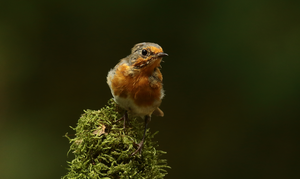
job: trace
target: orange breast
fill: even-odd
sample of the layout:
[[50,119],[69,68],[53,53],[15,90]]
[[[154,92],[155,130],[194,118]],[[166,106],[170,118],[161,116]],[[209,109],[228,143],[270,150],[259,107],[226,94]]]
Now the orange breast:
[[158,83],[154,85],[150,85],[149,81],[149,77],[140,73],[137,74],[133,76],[128,74],[129,68],[130,68],[128,65],[124,64],[117,69],[113,79],[112,80],[112,87],[115,96],[119,96],[125,98],[129,97],[134,100],[135,104],[139,106],[145,106],[143,107],[154,105],[152,104],[156,101],[160,101],[161,92],[162,84],[157,82]]

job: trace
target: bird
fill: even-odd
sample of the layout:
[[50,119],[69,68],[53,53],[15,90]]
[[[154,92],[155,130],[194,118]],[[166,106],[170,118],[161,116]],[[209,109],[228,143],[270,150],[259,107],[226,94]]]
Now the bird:
[[138,146],[135,152],[131,154],[132,156],[139,152],[141,155],[146,134],[147,126],[151,120],[151,116],[152,114],[163,117],[164,113],[159,107],[165,94],[164,93],[162,80],[163,80],[162,74],[160,71],[162,58],[169,55],[163,51],[162,47],[155,43],[147,42],[143,42],[135,45],[131,50],[131,54],[124,58],[113,68],[108,72],[107,79],[107,83],[111,91],[113,98],[118,105],[126,111],[120,120],[124,119],[124,129],[126,126],[126,120],[128,123],[128,114],[133,117],[141,117],[145,122],[143,138],[140,143],[136,144]]

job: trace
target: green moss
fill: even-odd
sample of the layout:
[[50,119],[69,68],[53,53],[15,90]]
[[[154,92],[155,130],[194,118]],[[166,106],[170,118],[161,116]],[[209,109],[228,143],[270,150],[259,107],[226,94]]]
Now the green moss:
[[158,145],[157,142],[153,141],[154,136],[158,132],[152,133],[148,129],[142,154],[131,155],[136,149],[135,143],[139,143],[143,135],[144,125],[143,120],[132,118],[129,119],[130,125],[123,129],[123,121],[117,121],[125,113],[120,109],[112,99],[108,101],[108,106],[103,107],[101,110],[86,110],[79,120],[76,128],[71,128],[76,131],[76,137],[72,139],[66,135],[71,144],[69,152],[73,153],[76,157],[70,162],[68,162],[69,166],[67,175],[64,176],[63,179],[101,179],[128,178],[145,178],[154,179],[163,178],[167,173],[166,168],[170,168],[165,159],[161,159],[162,154],[167,153],[156,149]]

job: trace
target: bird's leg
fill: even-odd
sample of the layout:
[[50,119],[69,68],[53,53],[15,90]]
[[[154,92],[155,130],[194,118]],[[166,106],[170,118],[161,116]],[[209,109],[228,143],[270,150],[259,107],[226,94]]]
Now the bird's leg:
[[126,127],[126,121],[127,121],[129,125],[128,114],[126,110],[122,118],[119,119],[115,122],[121,121],[119,120],[124,120],[123,125],[124,130]]
[[125,130],[126,126],[126,121],[127,121],[129,125],[128,114],[126,110],[125,113],[123,117],[124,118],[123,127]]
[[139,146],[138,147],[136,151],[131,154],[131,156],[135,155],[137,152],[141,152],[139,153],[141,154],[145,138],[146,134],[147,128],[148,123],[151,121],[151,117],[148,115],[146,116],[145,117],[145,123],[144,134],[142,139],[140,143],[135,145]]

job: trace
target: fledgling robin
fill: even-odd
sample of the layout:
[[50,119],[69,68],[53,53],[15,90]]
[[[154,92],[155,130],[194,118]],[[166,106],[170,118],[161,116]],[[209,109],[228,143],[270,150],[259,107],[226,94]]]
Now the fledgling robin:
[[159,108],[164,95],[164,91],[162,85],[162,75],[159,68],[163,57],[168,56],[159,45],[154,43],[145,42],[143,43],[138,43],[133,47],[130,55],[120,60],[120,61],[114,68],[110,70],[107,77],[107,81],[114,99],[118,105],[126,110],[126,111],[123,117],[124,121],[124,128],[129,115],[143,118],[145,121],[145,126],[143,138],[139,144],[137,150],[131,155],[135,155],[138,151],[141,152],[145,138],[147,126],[151,119],[151,115],[163,116],[164,114]]

